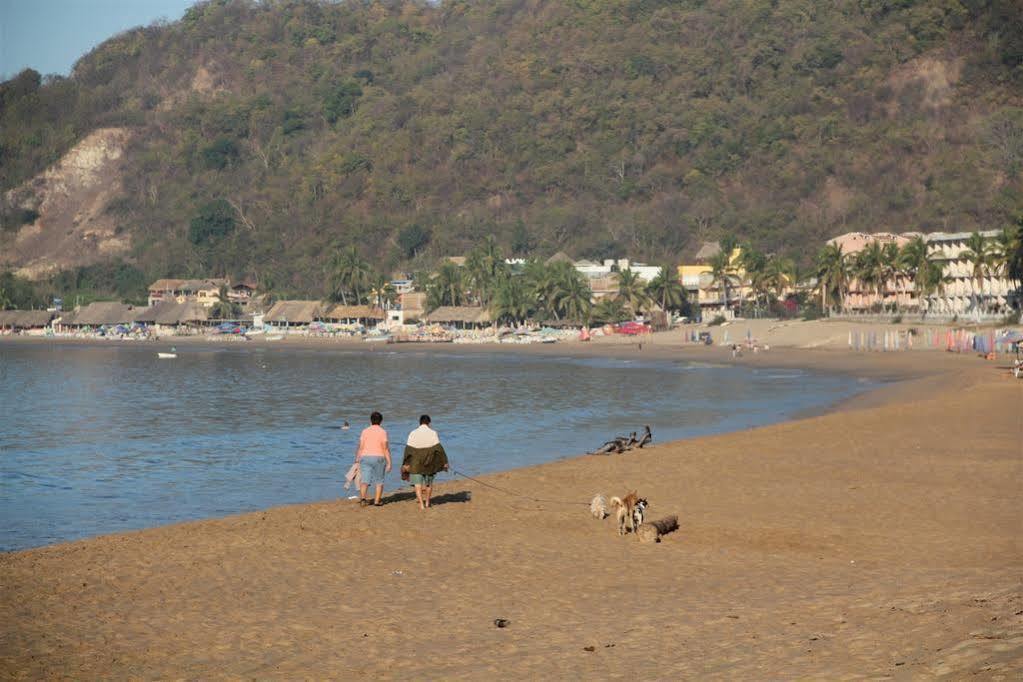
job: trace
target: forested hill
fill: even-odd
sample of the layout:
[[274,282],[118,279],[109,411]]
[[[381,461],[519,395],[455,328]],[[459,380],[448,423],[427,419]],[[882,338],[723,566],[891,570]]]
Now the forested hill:
[[17,232],[46,226],[45,206],[30,180],[98,129],[125,129],[124,153],[97,222],[108,221],[120,240],[108,249],[152,276],[256,273],[284,291],[321,293],[324,268],[338,246],[354,243],[380,267],[420,267],[439,255],[460,254],[491,233],[508,252],[599,257],[619,254],[659,262],[671,261],[701,240],[732,232],[763,248],[806,258],[827,237],[850,230],[967,230],[1000,226],[1023,206],[1023,17],[1018,0],[454,0],[439,2],[256,2],[216,0],[195,5],[180,21],[133,30],[109,40],[79,61],[69,79],[22,73],[0,86],[0,187],[6,194],[1,246],[13,244]]

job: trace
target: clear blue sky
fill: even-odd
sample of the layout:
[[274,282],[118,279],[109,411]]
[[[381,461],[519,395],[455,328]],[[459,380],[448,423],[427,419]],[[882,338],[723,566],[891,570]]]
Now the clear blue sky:
[[32,68],[45,75],[53,73],[68,75],[75,61],[106,39],[130,28],[149,24],[158,19],[178,20],[196,0],[0,0],[0,80],[9,78],[25,68]]

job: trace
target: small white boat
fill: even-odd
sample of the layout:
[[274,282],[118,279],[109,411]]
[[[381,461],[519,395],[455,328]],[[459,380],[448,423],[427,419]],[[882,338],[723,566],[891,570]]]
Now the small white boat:
[[283,339],[283,335],[282,334],[279,334],[275,335],[268,335],[264,337],[266,341],[279,341]]
[[159,359],[172,359],[177,358],[177,353],[162,352],[158,352],[157,355]]

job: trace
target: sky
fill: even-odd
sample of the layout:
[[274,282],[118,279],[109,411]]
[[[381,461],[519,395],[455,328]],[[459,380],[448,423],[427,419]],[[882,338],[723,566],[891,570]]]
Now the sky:
[[130,28],[149,24],[161,18],[173,21],[181,18],[188,7],[198,0],[0,0],[0,80],[8,79],[25,68],[32,68],[44,75],[51,74],[68,75],[75,61],[108,38]]

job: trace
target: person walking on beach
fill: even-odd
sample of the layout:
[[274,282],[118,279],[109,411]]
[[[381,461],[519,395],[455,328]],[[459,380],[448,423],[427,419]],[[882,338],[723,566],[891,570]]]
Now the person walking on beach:
[[387,433],[381,426],[383,418],[380,412],[374,411],[370,416],[371,425],[362,431],[356,455],[356,461],[360,466],[360,506],[365,506],[369,504],[367,493],[370,485],[375,485],[375,491],[374,506],[382,506],[382,497],[384,477],[386,473],[391,471],[392,465]]
[[448,470],[447,455],[439,440],[437,432],[431,428],[431,418],[424,414],[419,419],[420,426],[410,433],[405,447],[402,468],[403,474],[408,473],[415,490],[420,509],[424,510],[430,507],[433,483],[436,473]]

